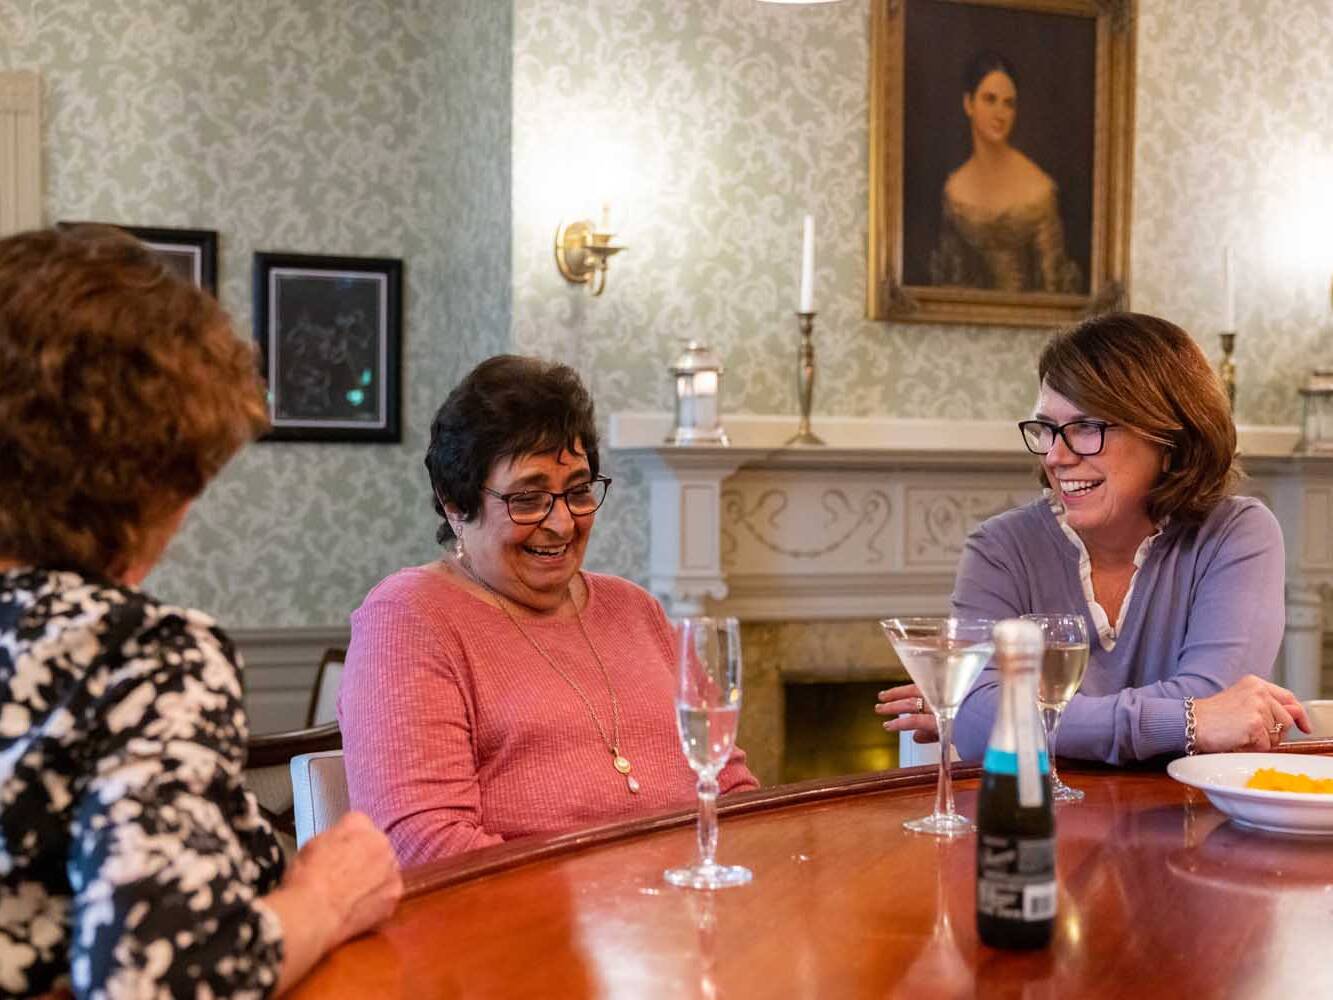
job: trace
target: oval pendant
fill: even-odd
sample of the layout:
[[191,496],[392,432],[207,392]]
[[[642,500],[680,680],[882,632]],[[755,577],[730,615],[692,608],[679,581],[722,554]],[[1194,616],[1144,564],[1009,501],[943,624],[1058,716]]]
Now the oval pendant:
[[614,757],[613,764],[617,771],[624,775],[628,775],[631,769],[631,762],[623,756],[618,754]]
[[640,787],[639,783],[635,777],[631,775],[627,775],[627,785],[630,792],[636,794],[640,791]]

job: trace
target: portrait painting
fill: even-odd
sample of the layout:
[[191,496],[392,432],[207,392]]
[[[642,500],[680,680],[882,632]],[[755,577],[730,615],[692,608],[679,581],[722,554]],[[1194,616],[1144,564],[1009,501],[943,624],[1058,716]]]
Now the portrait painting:
[[399,364],[401,333],[401,261],[395,259],[323,256],[258,252],[254,264],[255,334],[268,387],[271,429],[264,440],[399,442]]
[[[176,273],[216,296],[217,284],[218,233],[212,230],[140,226],[115,223],[97,223],[104,225],[112,225],[130,234],[148,246]],[[59,226],[68,226],[80,224],[65,222]]]
[[1127,303],[1128,205],[1132,146],[1133,2],[1123,0],[876,0],[872,21],[871,243],[868,310],[872,318],[911,322],[1052,325]]

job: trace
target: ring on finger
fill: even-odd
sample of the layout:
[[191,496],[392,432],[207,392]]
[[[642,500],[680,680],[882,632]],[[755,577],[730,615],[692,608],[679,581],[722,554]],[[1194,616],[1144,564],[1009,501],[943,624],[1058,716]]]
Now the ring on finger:
[[1270,729],[1269,732],[1276,738],[1280,737],[1285,728],[1285,724],[1279,721],[1274,724]]
[[915,700],[915,713],[920,714],[924,713],[925,709],[924,697],[918,696]]

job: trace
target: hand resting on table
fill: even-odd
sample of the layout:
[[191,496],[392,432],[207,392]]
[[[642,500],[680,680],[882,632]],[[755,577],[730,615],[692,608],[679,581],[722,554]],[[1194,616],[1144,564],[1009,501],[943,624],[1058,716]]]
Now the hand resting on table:
[[[1197,752],[1267,751],[1280,744],[1284,736],[1295,727],[1306,733],[1311,732],[1311,725],[1305,710],[1293,693],[1278,685],[1254,675],[1248,675],[1220,693],[1195,701],[1197,727],[1196,748]],[[921,707],[919,687],[909,683],[878,692],[876,714],[896,716],[883,723],[883,729],[892,732],[913,731],[916,743],[929,743],[938,741],[938,728],[934,715]]]

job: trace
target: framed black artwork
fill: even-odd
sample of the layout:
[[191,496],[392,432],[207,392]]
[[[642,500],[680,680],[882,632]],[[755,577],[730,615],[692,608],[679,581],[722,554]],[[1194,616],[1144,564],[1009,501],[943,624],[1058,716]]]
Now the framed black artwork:
[[[135,226],[116,223],[95,223],[113,226],[132,235],[150,247],[176,272],[216,296],[217,284],[218,232],[211,230]],[[59,223],[62,227],[76,225],[81,223]]]
[[254,255],[254,325],[268,391],[271,428],[265,440],[290,441],[396,442],[400,441],[401,259],[345,257],[259,252]]

